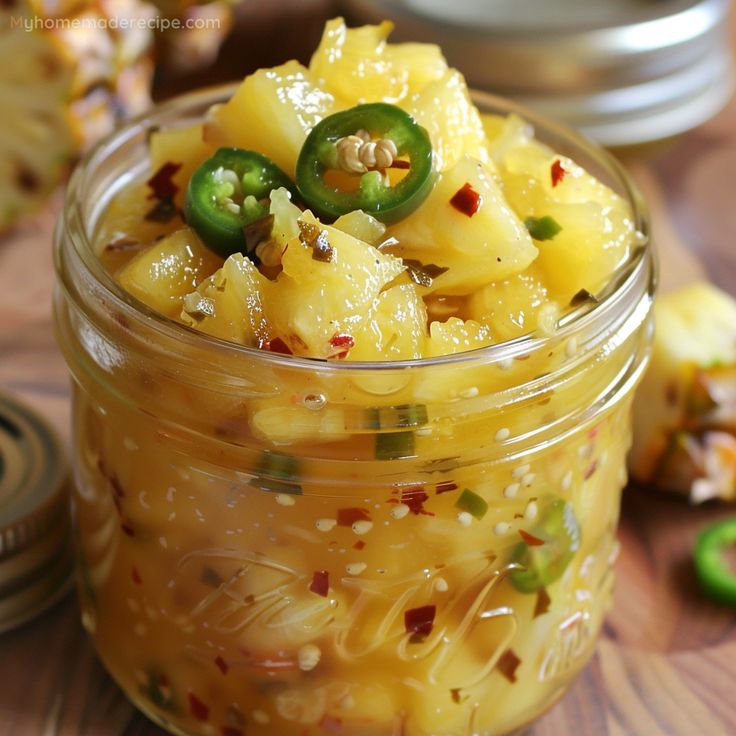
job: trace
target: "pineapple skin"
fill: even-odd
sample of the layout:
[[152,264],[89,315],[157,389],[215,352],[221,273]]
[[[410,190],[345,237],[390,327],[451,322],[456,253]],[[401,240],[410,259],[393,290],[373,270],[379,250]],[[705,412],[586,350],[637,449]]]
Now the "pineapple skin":
[[629,464],[632,476],[637,482],[686,496],[693,503],[700,503],[709,499],[736,500],[736,300],[711,284],[699,282],[662,296],[655,309],[657,325],[652,360],[634,405],[634,438]]
[[0,13],[0,93],[11,104],[11,109],[5,109],[0,128],[0,137],[6,148],[0,168],[0,232],[10,228],[19,218],[38,209],[49,197],[78,154],[114,130],[121,120],[144,111],[151,104],[150,91],[153,74],[153,28],[132,23],[134,19],[154,19],[158,11],[142,0],[83,0],[79,2],[40,0],[17,0]]

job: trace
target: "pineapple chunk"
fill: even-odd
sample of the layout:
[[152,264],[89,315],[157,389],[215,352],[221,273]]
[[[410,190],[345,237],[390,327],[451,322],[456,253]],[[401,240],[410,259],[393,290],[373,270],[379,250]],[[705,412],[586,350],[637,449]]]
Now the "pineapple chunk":
[[246,77],[229,101],[212,109],[204,128],[204,140],[214,147],[233,146],[257,151],[269,157],[292,177],[300,150],[309,132],[321,119],[335,111],[335,101],[332,95],[317,86],[308,70],[296,61],[290,61],[282,65],[268,69],[261,69]]
[[708,283],[696,283],[661,296],[655,307],[656,332],[651,363],[640,388],[634,407],[634,440],[630,458],[630,468],[633,476],[638,482],[649,483],[687,495],[694,503],[715,497],[736,499],[736,300]]
[[120,270],[116,277],[121,286],[132,295],[153,309],[169,317],[179,317],[184,296],[193,290],[201,280],[211,274],[222,265],[222,260],[204,246],[190,229],[185,227],[139,253]]
[[441,78],[430,83],[408,101],[404,105],[409,113],[428,131],[433,147],[436,168],[441,171],[445,171],[455,166],[463,155],[468,155],[492,166],[489,160],[485,130],[478,110],[472,102],[463,76],[456,70],[450,69]]
[[[425,202],[413,213],[390,229],[390,234],[399,242],[387,250],[402,257],[431,263],[449,269],[432,280],[430,291],[445,294],[465,294],[473,292],[491,282],[500,281],[524,270],[537,257],[537,251],[526,228],[507,203],[493,173],[481,162],[466,156],[461,159],[455,167],[439,176],[434,188]],[[457,210],[450,202],[454,195],[468,183],[481,198],[477,211],[471,216]]]
[[363,322],[381,289],[404,270],[401,260],[386,254],[336,228],[322,225],[307,211],[300,222],[304,225],[325,233],[332,253],[329,261],[315,260],[313,248],[307,243],[307,237],[301,235],[289,241],[282,257],[283,271],[274,282],[269,282],[265,294],[265,308],[266,316],[275,333],[283,339],[295,354],[328,357],[335,353],[330,339],[339,332],[353,335]]
[[378,245],[383,241],[386,230],[386,226],[374,217],[360,210],[354,210],[341,216],[334,222],[333,226],[347,233],[353,237],[373,245]]
[[252,263],[239,252],[230,256],[219,270],[199,284],[196,290],[184,298],[181,319],[185,324],[211,335],[252,347],[258,347],[269,338],[269,330],[263,311],[261,294],[265,280]]
[[413,283],[394,286],[379,294],[375,299],[368,317],[360,329],[354,333],[355,344],[348,354],[347,359],[368,361],[383,360],[404,360],[421,358],[427,333],[427,320],[426,309]]
[[[552,295],[562,303],[566,303],[583,288],[594,294],[610,279],[610,275],[626,258],[635,235],[629,208],[623,199],[568,158],[556,155],[544,145],[533,141],[509,149],[499,156],[499,168],[504,184],[504,192],[509,203],[521,218],[552,216],[559,224],[562,230],[551,239],[538,242],[539,254],[538,262]],[[550,168],[558,160],[565,171],[563,179],[554,186]]]
[[156,172],[164,165],[168,163],[181,164],[181,168],[172,176],[171,181],[179,187],[174,199],[179,208],[183,207],[184,197],[189,180],[194,171],[200,164],[214,153],[214,148],[203,140],[203,124],[195,124],[186,127],[170,128],[154,132],[151,136],[149,146],[152,173]]
[[309,68],[314,78],[319,80],[323,87],[331,92],[347,106],[352,106],[360,103],[380,101],[395,103],[421,90],[432,82],[442,77],[448,66],[438,46],[430,44],[409,43],[405,44],[387,44],[386,40],[394,26],[386,20],[379,25],[371,25],[349,29],[342,18],[336,18],[327,22],[320,44],[310,62]]
[[141,215],[154,206],[154,200],[148,199],[150,191],[144,182],[137,182],[118,193],[111,201],[94,237],[94,247],[103,265],[109,273],[114,274],[144,248],[182,227],[183,223],[179,216],[173,218],[171,222],[165,223],[147,219]]
[[490,328],[472,320],[462,320],[456,317],[451,317],[445,322],[432,322],[429,327],[430,336],[427,342],[426,353],[427,357],[432,357],[453,354],[488,346],[493,342]]
[[544,279],[534,262],[529,269],[506,279],[488,284],[470,296],[467,302],[467,312],[469,317],[489,326],[496,341],[511,340],[534,330],[539,326],[540,316],[544,319],[544,312],[548,309],[554,315],[558,311],[555,304],[549,301]]

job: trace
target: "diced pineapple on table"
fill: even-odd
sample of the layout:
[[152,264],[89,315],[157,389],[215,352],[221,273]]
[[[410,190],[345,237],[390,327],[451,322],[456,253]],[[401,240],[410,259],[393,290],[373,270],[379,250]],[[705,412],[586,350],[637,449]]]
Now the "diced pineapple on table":
[[698,282],[661,296],[655,307],[656,330],[651,364],[640,387],[634,406],[634,438],[629,463],[632,476],[638,482],[683,494],[696,504],[714,497],[736,501],[736,300],[711,284]]
[[[478,160],[465,155],[451,170],[440,174],[433,189],[423,204],[406,218],[392,227],[391,234],[397,241],[388,251],[403,258],[431,264],[444,270],[433,278],[427,291],[443,294],[468,294],[494,281],[499,281],[522,271],[534,261],[538,252],[524,224],[507,203],[494,173]],[[453,199],[464,194],[476,201],[475,209],[463,211],[453,204]]]

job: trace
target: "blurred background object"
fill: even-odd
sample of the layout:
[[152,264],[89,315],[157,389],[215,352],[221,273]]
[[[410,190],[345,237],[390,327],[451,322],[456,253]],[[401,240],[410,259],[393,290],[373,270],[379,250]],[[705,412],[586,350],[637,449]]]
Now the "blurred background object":
[[581,130],[605,145],[619,146],[646,142],[678,134],[704,122],[725,106],[732,92],[734,80],[729,49],[727,18],[730,0],[424,0],[343,0],[343,9],[354,22],[376,22],[386,17],[396,22],[395,40],[431,41],[442,45],[449,63],[463,71],[470,86],[507,96]]
[[5,0],[0,9],[0,97],[4,105],[0,121],[0,231],[6,229],[20,216],[41,205],[59,181],[71,160],[92,143],[112,131],[120,120],[144,110],[150,103],[150,89],[153,72],[153,29],[130,21],[156,17],[156,8],[140,0]]
[[154,95],[160,99],[205,85],[239,79],[258,68],[278,65],[291,58],[306,62],[319,41],[325,19],[337,11],[337,2],[333,0],[216,0],[210,3],[193,4],[190,0],[154,0],[164,13],[173,13],[172,7],[178,6],[176,13],[202,16],[222,14],[228,33],[205,33],[194,29],[190,31],[171,31],[160,36],[161,61],[157,65]]

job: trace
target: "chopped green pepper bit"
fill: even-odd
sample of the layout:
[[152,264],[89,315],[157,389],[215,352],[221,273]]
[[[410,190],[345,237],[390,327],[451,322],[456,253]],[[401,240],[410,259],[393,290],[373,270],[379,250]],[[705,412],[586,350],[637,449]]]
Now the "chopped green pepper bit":
[[299,469],[299,462],[296,457],[270,452],[264,452],[262,456],[254,478],[252,484],[262,490],[270,492],[302,495],[302,488],[298,481],[300,476]]
[[456,501],[455,506],[461,510],[469,512],[476,520],[481,520],[486,514],[488,510],[488,503],[479,495],[468,489],[464,489]]
[[270,210],[266,201],[273,190],[284,186],[295,197],[295,188],[289,178],[274,162],[257,152],[236,148],[221,148],[197,168],[190,179],[185,196],[184,213],[186,222],[209,248],[223,257],[239,252],[254,260],[255,256],[253,242],[247,242],[248,226],[268,216]]
[[538,218],[532,216],[525,218],[524,223],[529,233],[533,239],[540,241],[550,240],[554,238],[562,229],[561,225],[551,216],[545,216]]
[[696,573],[702,588],[709,597],[721,603],[736,607],[736,516],[710,525],[698,536],[695,547],[694,557]]
[[557,497],[546,503],[539,522],[532,532],[532,536],[544,543],[531,545],[524,541],[520,542],[512,551],[511,562],[519,565],[521,569],[515,569],[509,576],[512,585],[521,593],[534,593],[560,578],[580,546],[580,528],[571,505]]
[[[434,185],[433,151],[428,133],[405,110],[385,102],[359,105],[324,118],[310,132],[301,150],[296,167],[297,186],[303,201],[322,218],[335,219],[354,210],[362,210],[388,225],[412,213],[426,198]],[[361,178],[358,186],[353,192],[332,186],[324,179],[328,170],[339,170]],[[405,155],[409,158],[407,174],[393,186],[386,180],[385,171],[389,167],[405,168],[406,161],[395,159]]]
[[374,407],[364,410],[364,427],[371,429],[385,429],[422,426],[427,424],[428,420],[427,406],[421,404],[407,404],[388,407]]
[[389,433],[375,434],[375,458],[381,460],[393,460],[408,457],[412,457],[414,453],[415,440],[413,432],[395,432]]

